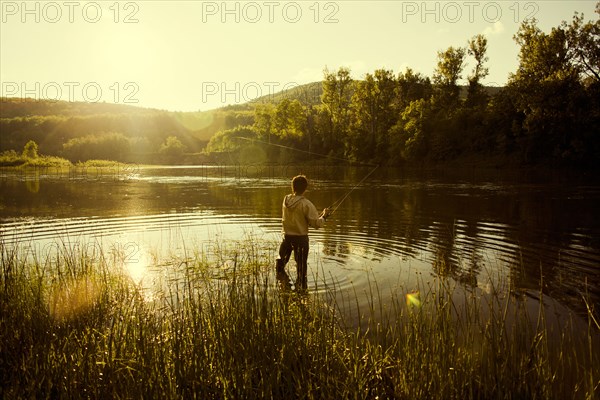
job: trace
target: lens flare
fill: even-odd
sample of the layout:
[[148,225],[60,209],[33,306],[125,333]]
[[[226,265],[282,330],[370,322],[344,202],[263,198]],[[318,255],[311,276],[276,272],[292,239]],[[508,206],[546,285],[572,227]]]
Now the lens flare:
[[406,294],[406,298],[407,306],[412,307],[420,307],[421,305],[420,295],[419,291],[417,291]]

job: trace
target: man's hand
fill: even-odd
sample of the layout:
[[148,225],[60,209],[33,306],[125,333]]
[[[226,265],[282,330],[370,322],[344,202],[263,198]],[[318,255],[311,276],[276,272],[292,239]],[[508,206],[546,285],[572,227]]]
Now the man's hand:
[[325,208],[322,212],[321,216],[323,219],[327,219],[331,214],[331,210],[329,208]]

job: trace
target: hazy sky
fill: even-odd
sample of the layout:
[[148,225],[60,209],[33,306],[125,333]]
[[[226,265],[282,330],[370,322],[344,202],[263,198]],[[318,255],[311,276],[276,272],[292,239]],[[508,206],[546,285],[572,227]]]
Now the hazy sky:
[[[518,49],[512,38],[522,20],[528,17],[537,17],[540,27],[546,32],[564,20],[570,21],[575,11],[583,12],[587,20],[596,19],[595,1],[319,1],[121,1],[80,2],[76,1],[1,1],[0,54],[1,96],[84,101],[104,101],[181,111],[205,110],[245,101],[289,87],[322,79],[324,67],[335,70],[342,66],[350,67],[353,78],[359,79],[379,68],[392,69],[396,74],[409,67],[430,77],[435,67],[438,51],[454,46],[464,46],[473,35],[483,33],[487,36],[490,74],[483,83],[490,85],[505,85],[509,73],[516,70]],[[473,66],[470,61],[462,75],[465,79]]]

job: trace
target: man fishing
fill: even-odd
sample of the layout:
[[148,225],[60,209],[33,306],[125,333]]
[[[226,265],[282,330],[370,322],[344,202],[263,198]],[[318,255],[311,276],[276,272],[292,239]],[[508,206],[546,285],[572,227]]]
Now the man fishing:
[[297,266],[297,278],[295,286],[297,290],[303,290],[307,289],[307,261],[309,249],[308,227],[319,228],[323,226],[327,217],[331,214],[330,210],[326,207],[320,215],[312,202],[303,196],[308,186],[308,179],[303,175],[297,175],[292,180],[292,189],[293,193],[285,196],[282,205],[282,218],[283,232],[284,236],[279,248],[279,256],[276,262],[276,269],[278,280],[286,282],[289,286],[289,280],[285,268],[293,250],[295,259]]

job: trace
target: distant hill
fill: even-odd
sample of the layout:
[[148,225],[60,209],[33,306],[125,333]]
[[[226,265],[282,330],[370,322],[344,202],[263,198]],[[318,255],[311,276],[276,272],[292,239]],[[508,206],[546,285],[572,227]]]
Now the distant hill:
[[[252,106],[255,104],[270,103],[278,103],[285,99],[296,100],[300,101],[302,104],[315,106],[321,104],[321,96],[323,92],[321,81],[295,86],[289,89],[275,93],[275,94],[263,96],[255,99],[245,104]],[[503,87],[484,86],[486,91],[489,96],[495,96]],[[461,86],[461,97],[466,98],[468,86]]]
[[78,102],[57,101],[41,100],[29,98],[12,98],[0,97],[0,118],[28,117],[29,116],[80,116],[106,114],[156,113],[165,112],[164,110],[146,108],[125,104]]
[[221,109],[202,112],[173,112],[122,104],[51,101],[26,98],[0,98],[0,151],[12,150],[20,152],[29,140],[34,140],[43,154],[69,157],[64,151],[66,143],[78,139],[89,142],[116,134],[128,140],[132,147],[131,154],[137,157],[135,161],[151,162],[168,136],[176,136],[189,153],[196,153],[202,150],[210,138],[218,131],[253,123],[253,111],[226,107]]
[[315,106],[316,105],[321,104],[322,82],[319,81],[306,84],[295,86],[279,92],[257,98],[247,103],[248,105],[252,106],[256,104],[267,103],[278,103],[285,99],[295,100],[295,99],[299,100],[302,104]]

